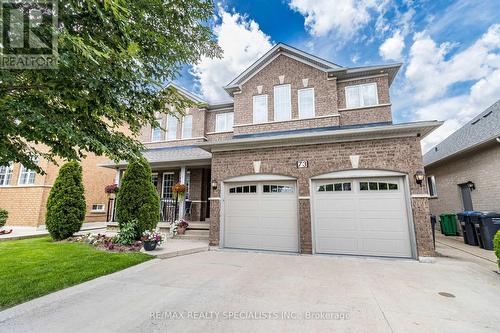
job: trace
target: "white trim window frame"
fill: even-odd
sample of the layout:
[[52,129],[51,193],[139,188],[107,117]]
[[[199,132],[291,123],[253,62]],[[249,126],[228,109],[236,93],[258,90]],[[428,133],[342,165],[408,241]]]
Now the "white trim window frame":
[[315,117],[315,97],[314,88],[306,88],[297,90],[298,98],[298,110],[300,119],[307,119]]
[[155,142],[163,140],[162,139],[162,129],[163,119],[161,118],[157,118],[156,121],[160,125],[157,127],[153,127],[151,131],[151,142]]
[[429,196],[433,198],[437,197],[438,195],[437,189],[435,176],[431,175],[426,177],[428,189]]
[[35,183],[36,171],[27,168],[23,165],[21,165],[19,175],[18,181],[18,185],[34,185]]
[[8,163],[10,164],[6,166],[0,166],[0,186],[9,186],[12,178],[13,170],[13,165],[12,163]]
[[216,114],[216,123],[215,132],[228,132],[233,131],[234,119],[234,112],[228,112],[226,113],[222,113]]
[[183,117],[182,126],[182,139],[190,139],[194,136],[192,135],[193,129],[193,116],[191,115],[187,115]]
[[257,95],[253,96],[253,123],[256,124],[268,122],[268,95]]
[[283,121],[292,119],[291,108],[291,84],[284,84],[282,85],[274,86],[274,121]]
[[378,97],[378,90],[376,81],[370,83],[355,85],[345,86],[345,92],[346,108],[357,108],[364,107],[375,106],[379,104]]
[[[105,205],[103,204],[92,204],[91,211],[91,212],[96,213],[101,213],[105,212]],[[97,206],[99,206],[102,208],[97,209]]]
[[[162,178],[162,199],[173,200],[172,188],[174,184],[174,173],[172,172],[164,172]],[[168,180],[167,178],[168,175]],[[169,189],[168,191],[166,190]]]
[[177,138],[177,131],[178,119],[174,116],[169,114],[167,117],[167,131],[166,140],[176,140]]

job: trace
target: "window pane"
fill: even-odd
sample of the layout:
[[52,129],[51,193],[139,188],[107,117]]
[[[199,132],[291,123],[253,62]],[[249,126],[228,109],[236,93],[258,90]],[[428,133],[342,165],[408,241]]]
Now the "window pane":
[[337,191],[342,191],[342,183],[338,183],[334,184],[334,190]]
[[216,132],[221,132],[226,130],[226,118],[225,114],[217,114],[216,117]]
[[360,101],[359,86],[348,86],[350,87],[346,87],[345,92],[346,90],[346,106],[347,108],[351,108],[360,107],[361,105]]
[[268,185],[264,185],[263,188],[263,192],[265,193],[269,193],[270,191],[270,186]]
[[291,119],[291,87],[288,83],[288,85],[274,86],[274,121],[278,121],[287,120]]
[[351,191],[351,183],[343,183],[343,190],[346,191]]
[[366,182],[360,182],[360,189],[361,191],[365,191],[368,190],[368,183]]
[[299,118],[310,118],[314,117],[314,89],[310,88],[311,89],[302,89],[298,91],[298,96],[299,114]]
[[387,190],[388,188],[388,184],[386,183],[378,183],[379,189],[380,190]]
[[159,118],[155,120],[158,122],[159,126],[160,127],[154,127],[152,130],[152,134],[151,141],[159,141],[162,139],[161,136],[162,132],[161,134],[162,119],[160,118]]
[[257,187],[256,185],[252,185],[251,187],[250,185],[250,192],[252,193],[256,193],[257,191]]
[[1,166],[0,169],[0,186],[5,186],[9,185],[11,180],[13,169],[13,167],[11,163],[9,166]]
[[369,185],[369,189],[372,190],[378,190],[378,186],[376,182],[370,182]]
[[320,192],[324,192],[325,190],[325,185],[322,185],[318,187],[318,191]]
[[375,83],[372,84],[367,84],[362,86],[362,91],[363,91],[362,95],[363,99],[362,105],[365,106],[377,105],[377,91],[376,87],[377,87]]
[[235,188],[230,188],[229,193],[235,193]]
[[398,189],[398,185],[396,184],[389,183],[388,186],[389,186],[389,190],[396,190]]
[[327,185],[326,186],[326,191],[333,191],[333,184],[329,184]]
[[167,199],[173,199],[172,190],[174,175],[172,174],[164,174],[163,177],[163,197]]
[[253,96],[253,123],[261,123],[266,122],[268,121],[267,112],[268,110],[267,95],[261,95],[257,96]]
[[231,131],[233,130],[234,120],[234,113],[232,112],[230,113],[226,113],[226,131]]
[[185,138],[192,138],[192,128],[193,116],[191,115],[186,115],[183,119],[183,126],[182,137]]
[[178,119],[174,116],[170,115],[168,116],[167,125],[168,125],[167,132],[167,139],[170,140],[175,140],[177,137],[177,125]]

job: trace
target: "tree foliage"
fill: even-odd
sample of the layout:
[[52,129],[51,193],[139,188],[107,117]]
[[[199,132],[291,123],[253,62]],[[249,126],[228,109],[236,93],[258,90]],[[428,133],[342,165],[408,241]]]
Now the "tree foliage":
[[[202,57],[219,57],[221,51],[214,39],[210,24],[213,14],[213,4],[211,0],[69,0],[59,2],[58,26],[56,30],[58,44],[59,64],[56,70],[0,70],[0,112],[2,119],[0,126],[0,165],[6,165],[10,162],[20,162],[32,169],[43,172],[33,161],[33,157],[40,156],[53,161],[56,155],[71,160],[78,160],[85,156],[85,152],[93,152],[99,155],[106,155],[115,160],[135,158],[141,146],[137,141],[122,132],[125,125],[133,134],[137,134],[140,128],[147,124],[155,124],[155,112],[165,109],[165,105],[173,106],[177,110],[182,110],[191,103],[174,89],[161,89],[165,83],[174,79],[185,64],[197,63]],[[40,146],[49,147],[41,151]]]
[[60,168],[59,173],[50,192],[47,202],[47,207],[45,223],[48,231],[53,239],[58,240],[66,239],[81,229],[85,217],[86,205],[84,194],[84,187],[82,181],[82,168],[78,162],[74,161],[69,161]]
[[136,239],[139,239],[145,230],[151,230],[155,229],[160,218],[160,201],[158,193],[151,179],[151,169],[147,161],[142,157],[129,163],[123,177],[118,193],[116,201],[116,218],[119,224],[120,230],[130,223],[135,223],[136,227]]

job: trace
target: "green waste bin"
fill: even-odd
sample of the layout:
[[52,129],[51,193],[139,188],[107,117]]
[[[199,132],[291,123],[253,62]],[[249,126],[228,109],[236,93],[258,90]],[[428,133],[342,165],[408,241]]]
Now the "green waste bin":
[[446,213],[440,215],[440,224],[442,229],[442,233],[447,236],[456,236],[457,234],[457,218],[455,214],[446,214]]

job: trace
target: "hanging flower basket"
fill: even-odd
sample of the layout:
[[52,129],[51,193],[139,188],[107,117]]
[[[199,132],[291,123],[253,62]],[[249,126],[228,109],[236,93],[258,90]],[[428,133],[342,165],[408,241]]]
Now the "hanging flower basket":
[[181,183],[176,183],[172,188],[173,197],[178,199],[178,201],[182,201],[187,188],[185,187],[187,186]]
[[109,195],[110,197],[114,197],[118,191],[119,189],[118,185],[116,184],[110,184],[105,187],[105,193]]

